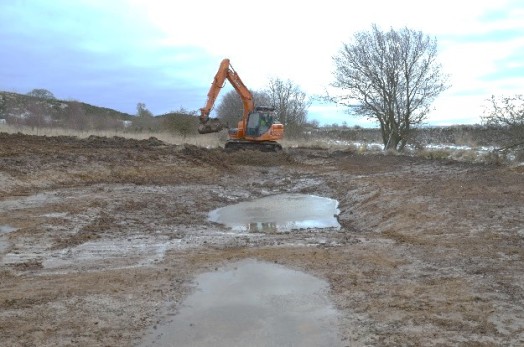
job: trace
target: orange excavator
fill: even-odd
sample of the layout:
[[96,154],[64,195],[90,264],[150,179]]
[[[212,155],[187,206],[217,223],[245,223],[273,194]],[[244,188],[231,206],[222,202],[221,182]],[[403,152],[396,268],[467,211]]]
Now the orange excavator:
[[236,128],[229,128],[228,131],[229,138],[225,145],[225,149],[247,149],[251,148],[255,149],[279,151],[283,148],[277,141],[282,139],[284,134],[284,128],[283,124],[276,122],[274,118],[274,108],[270,107],[255,107],[252,94],[242,81],[231,65],[229,59],[223,59],[213,81],[207,96],[207,101],[205,106],[200,109],[200,123],[198,130],[200,134],[218,132],[227,127],[217,118],[210,118],[209,115],[217,97],[227,78],[241,98],[243,105],[243,115]]

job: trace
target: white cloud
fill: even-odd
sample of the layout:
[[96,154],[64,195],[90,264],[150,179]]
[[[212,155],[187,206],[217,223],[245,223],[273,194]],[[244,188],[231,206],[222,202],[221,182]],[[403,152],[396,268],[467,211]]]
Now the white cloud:
[[[170,81],[181,89],[184,83],[193,94],[176,99],[176,107],[180,105],[196,110],[200,105],[184,104],[184,100],[204,100],[207,90],[222,58],[228,57],[248,87],[254,89],[263,88],[270,77],[288,78],[301,86],[309,95],[322,94],[332,80],[333,63],[331,58],[356,31],[369,30],[373,22],[386,31],[390,27],[398,28],[406,26],[436,37],[441,49],[440,58],[453,86],[438,99],[429,119],[436,122],[460,119],[478,122],[480,102],[492,94],[524,92],[524,72],[522,68],[524,40],[524,5],[517,1],[503,0],[495,2],[491,0],[462,1],[368,0],[363,2],[331,0],[297,2],[293,1],[272,0],[256,3],[237,0],[208,1],[200,0],[177,2],[154,0],[123,0],[35,1],[0,5],[0,12],[18,14],[3,19],[4,27],[16,26],[20,17],[31,24],[31,34],[37,39],[41,28],[52,27],[52,32],[62,39],[68,35],[72,38],[70,44],[85,50],[93,56],[107,54],[113,59],[92,59],[110,64],[105,66],[86,66],[86,70],[107,70],[107,80],[111,79],[111,69],[140,68],[150,72],[155,81],[147,81],[148,76],[144,75],[143,88],[169,88]],[[341,122],[348,115],[327,105],[315,105],[309,113],[325,118],[325,123]],[[167,108],[165,100],[157,105],[144,100],[152,110]],[[522,34],[509,37],[502,34],[516,31]],[[43,17],[41,13],[51,13],[51,19]],[[159,76],[166,78],[160,84]],[[511,68],[515,75],[507,73]]]
[[[463,120],[478,121],[478,103],[486,94],[497,93],[505,81],[483,81],[481,77],[488,74],[496,74],[499,68],[496,62],[511,54],[514,47],[523,44],[520,40],[493,42],[463,42],[454,38],[469,35],[483,35],[493,30],[510,29],[521,25],[517,15],[522,9],[508,11],[509,20],[479,21],[492,11],[501,11],[510,2],[474,1],[455,1],[425,2],[405,0],[391,2],[374,0],[359,3],[328,0],[302,3],[269,0],[259,5],[248,5],[243,1],[224,1],[218,2],[192,1],[183,5],[149,2],[139,2],[146,10],[148,19],[164,32],[163,45],[198,45],[217,58],[216,66],[202,67],[202,72],[212,77],[221,58],[228,57],[247,85],[255,89],[262,88],[270,77],[290,78],[310,94],[321,94],[331,81],[333,68],[332,59],[344,42],[348,42],[355,31],[369,29],[372,22],[384,28],[407,26],[437,37],[444,37],[441,59],[445,71],[451,75],[452,88],[436,105],[438,110],[432,113],[432,119],[452,120],[459,112]],[[481,95],[467,97],[460,94],[476,91],[485,92]],[[309,113],[319,114],[317,108]],[[326,114],[333,112],[324,107]]]

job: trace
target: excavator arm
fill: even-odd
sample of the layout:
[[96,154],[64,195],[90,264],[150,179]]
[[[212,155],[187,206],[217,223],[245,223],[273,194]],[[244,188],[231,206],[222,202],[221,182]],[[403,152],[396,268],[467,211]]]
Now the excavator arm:
[[242,81],[231,65],[229,59],[223,59],[208,92],[206,105],[200,109],[200,124],[198,128],[199,133],[203,134],[208,133],[221,131],[225,126],[216,118],[210,118],[209,115],[219,94],[221,89],[222,89],[226,79],[230,82],[241,98],[243,105],[243,113],[242,122],[246,122],[249,114],[254,110],[254,103],[252,94]]

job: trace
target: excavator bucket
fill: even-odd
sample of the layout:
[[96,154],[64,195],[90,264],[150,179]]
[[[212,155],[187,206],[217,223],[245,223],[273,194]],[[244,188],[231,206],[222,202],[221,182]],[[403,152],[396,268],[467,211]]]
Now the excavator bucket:
[[222,124],[218,118],[211,118],[204,124],[200,124],[198,127],[198,131],[200,134],[204,134],[209,133],[218,132],[225,128],[226,127]]

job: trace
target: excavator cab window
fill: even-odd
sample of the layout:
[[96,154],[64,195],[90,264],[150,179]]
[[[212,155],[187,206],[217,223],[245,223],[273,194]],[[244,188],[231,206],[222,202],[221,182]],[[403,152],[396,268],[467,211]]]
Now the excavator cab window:
[[250,114],[248,119],[247,126],[247,135],[250,136],[258,136],[259,128],[260,117],[258,112],[256,112]]
[[247,126],[247,136],[259,136],[263,134],[268,131],[271,126],[273,122],[273,118],[271,114],[266,112],[254,112],[249,115]]

